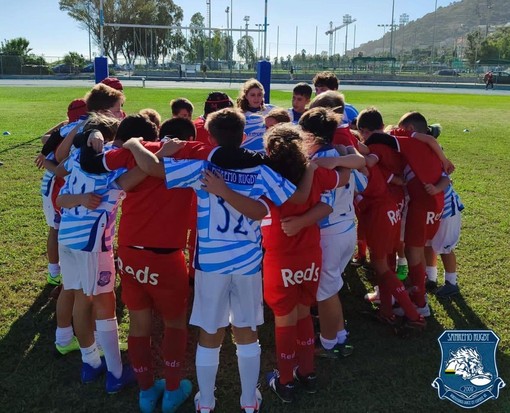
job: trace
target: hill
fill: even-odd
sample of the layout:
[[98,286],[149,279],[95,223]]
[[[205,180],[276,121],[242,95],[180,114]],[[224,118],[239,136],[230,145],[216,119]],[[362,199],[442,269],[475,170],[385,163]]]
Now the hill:
[[[495,30],[496,26],[510,24],[510,8],[507,1],[485,0],[461,0],[463,1],[452,2],[449,6],[437,8],[436,13],[431,12],[419,19],[411,21],[404,26],[399,26],[399,16],[395,16],[394,22],[396,26],[393,35],[393,56],[399,56],[403,51],[408,53],[414,49],[431,50],[433,43],[435,50],[443,48],[452,48],[456,45],[461,47],[466,45],[466,35],[478,29],[484,35]],[[384,36],[377,40],[366,43],[355,49],[354,54],[362,52],[364,56],[373,56],[388,55],[390,50],[391,34],[388,26]]]

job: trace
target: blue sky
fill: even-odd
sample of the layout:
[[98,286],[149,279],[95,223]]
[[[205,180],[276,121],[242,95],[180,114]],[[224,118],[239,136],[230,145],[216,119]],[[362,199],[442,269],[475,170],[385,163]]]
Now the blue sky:
[[[348,32],[348,49],[352,48],[354,40],[354,26],[356,30],[356,45],[382,37],[384,29],[376,25],[391,23],[393,1],[395,6],[394,21],[398,24],[399,16],[404,13],[408,14],[411,21],[433,12],[436,0],[360,0],[355,1],[335,0],[267,0],[268,12],[268,23],[267,54],[274,58],[278,52],[279,56],[293,55],[296,48],[296,26],[297,28],[297,51],[304,49],[309,53],[315,53],[317,27],[317,53],[329,50],[329,38],[325,34],[331,20],[334,27],[342,25],[343,15],[348,14],[357,21],[350,26]],[[21,0],[13,1],[1,0],[0,5],[0,40],[24,37],[29,40],[33,53],[46,56],[52,61],[71,51],[76,51],[87,57],[89,53],[88,33],[64,12],[60,11],[57,0]],[[244,16],[250,16],[249,27],[253,29],[264,23],[265,0],[211,0],[211,27],[225,28],[227,23],[226,7],[232,6],[233,28],[245,27]],[[200,12],[206,17],[206,0],[173,0],[184,9],[183,25],[187,26],[193,13]],[[337,32],[336,51],[343,52],[345,45],[345,28]],[[451,4],[452,0],[437,0],[437,8]],[[259,44],[258,33],[251,33],[256,49]],[[97,53],[98,49],[93,43],[92,52]],[[263,39],[261,35],[260,48],[262,49]],[[240,36],[236,33],[234,39]]]

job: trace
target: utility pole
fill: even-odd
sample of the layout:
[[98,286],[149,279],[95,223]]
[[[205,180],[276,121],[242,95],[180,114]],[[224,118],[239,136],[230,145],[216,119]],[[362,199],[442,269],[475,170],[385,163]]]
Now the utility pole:
[[343,16],[343,24],[344,24],[346,29],[345,42],[345,56],[347,56],[348,35],[348,28],[349,24],[351,24],[353,20],[352,21],[352,16],[348,14],[347,14]]
[[245,55],[246,53],[245,61],[247,65],[248,63],[248,27],[250,18],[251,17],[246,15],[243,19],[245,22]]
[[[391,29],[390,42],[390,57],[393,57],[393,41],[394,25],[395,27],[394,20],[394,14],[395,0],[393,0],[392,3],[392,9],[391,26],[390,31]],[[436,0],[436,4],[437,2],[437,0]]]

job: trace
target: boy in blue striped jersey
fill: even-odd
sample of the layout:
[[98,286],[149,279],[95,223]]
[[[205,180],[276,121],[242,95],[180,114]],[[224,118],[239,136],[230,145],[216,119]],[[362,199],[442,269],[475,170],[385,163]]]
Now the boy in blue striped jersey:
[[[259,412],[262,399],[257,387],[260,368],[260,347],[258,341],[257,326],[263,324],[261,268],[262,257],[260,221],[269,211],[261,197],[265,196],[279,206],[294,194],[295,186],[265,165],[242,169],[225,169],[217,166],[208,161],[164,159],[161,163],[156,156],[143,148],[139,141],[131,140],[123,146],[133,152],[138,165],[145,171],[154,175],[154,165],[158,165],[157,177],[164,175],[168,188],[191,187],[196,191],[198,202],[198,223],[195,262],[195,295],[190,323],[201,327],[196,356],[196,365],[199,391],[195,397],[196,412],[212,412],[215,407],[214,393],[220,350],[226,327],[231,323],[236,342],[242,393],[240,401],[242,412],[251,413]],[[239,148],[242,141],[245,119],[239,110],[227,108],[208,115],[206,126],[214,143],[224,148]],[[231,191],[224,198],[208,193],[203,180],[210,173],[221,175]]]

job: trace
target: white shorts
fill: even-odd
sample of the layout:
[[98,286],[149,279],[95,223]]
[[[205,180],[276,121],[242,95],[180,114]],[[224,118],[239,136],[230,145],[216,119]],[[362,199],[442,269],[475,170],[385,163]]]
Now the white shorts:
[[[43,211],[44,213],[47,225],[52,228],[57,229],[59,228],[60,216],[55,210],[50,196],[42,196]],[[54,179],[52,185],[54,185]]]
[[434,251],[438,254],[447,254],[452,252],[458,243],[460,237],[461,221],[461,213],[457,212],[456,214],[447,218],[441,219],[439,227],[437,232],[432,240],[427,241],[427,246],[431,246]]
[[99,252],[91,252],[72,249],[59,243],[59,253],[61,270],[63,281],[64,290],[83,290],[84,294],[89,296],[96,295],[113,291],[115,284],[115,271],[113,251]]
[[214,334],[221,328],[226,327],[230,324],[238,328],[249,327],[255,332],[258,325],[263,325],[263,301],[261,272],[254,275],[224,274],[211,273],[196,270],[194,281],[194,298],[190,324],[198,326],[210,334]]
[[322,264],[317,293],[317,300],[320,301],[326,300],[339,292],[343,285],[343,281],[342,274],[353,255],[356,245],[356,228],[354,224],[345,232],[338,234],[325,234],[321,233]]

